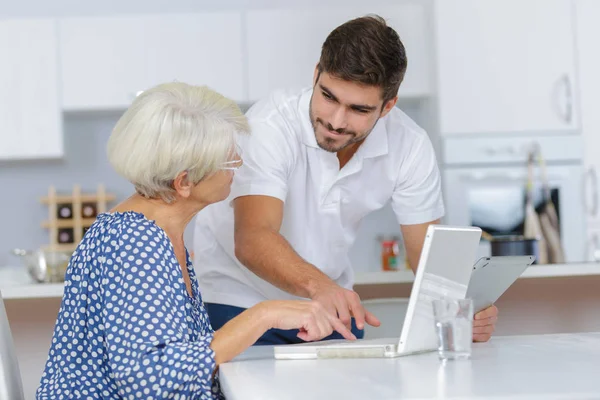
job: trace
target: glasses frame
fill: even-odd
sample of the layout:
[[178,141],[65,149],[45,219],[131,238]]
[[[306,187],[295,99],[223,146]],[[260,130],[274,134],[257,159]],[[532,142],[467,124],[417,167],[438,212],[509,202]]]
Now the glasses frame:
[[229,161],[222,163],[221,167],[219,168],[222,170],[229,170],[236,171],[240,169],[243,164],[243,160],[241,158],[235,160]]

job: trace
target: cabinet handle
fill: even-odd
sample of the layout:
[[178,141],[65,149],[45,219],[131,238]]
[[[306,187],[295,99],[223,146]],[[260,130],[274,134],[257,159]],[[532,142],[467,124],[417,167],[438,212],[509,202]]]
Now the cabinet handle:
[[572,88],[570,76],[566,73],[564,77],[565,83],[565,89],[566,105],[565,120],[568,124],[572,124],[573,114],[573,103]]
[[[557,111],[558,116],[566,123],[570,125],[572,123],[573,115],[573,101],[571,81],[569,74],[565,74],[559,78],[556,84],[554,93],[555,99],[555,104]],[[561,106],[561,99],[562,95],[559,93],[564,90],[564,110]]]
[[[595,217],[598,215],[599,198],[598,197],[598,185],[597,174],[594,166],[590,166],[586,173],[585,173],[583,186],[584,194],[583,192],[584,205],[586,209],[590,216]],[[591,189],[591,205],[587,203],[588,195],[588,181]]]
[[589,254],[590,254],[592,259],[588,261],[600,262],[600,245],[597,234],[593,234],[590,240],[589,246],[591,247]]

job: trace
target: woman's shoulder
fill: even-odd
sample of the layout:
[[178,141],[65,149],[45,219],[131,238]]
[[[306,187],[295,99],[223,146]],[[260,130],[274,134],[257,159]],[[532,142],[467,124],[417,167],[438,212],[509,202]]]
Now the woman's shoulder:
[[89,232],[90,236],[102,239],[103,241],[116,240],[121,242],[162,241],[166,239],[166,235],[163,230],[158,227],[154,221],[146,218],[143,214],[132,211],[122,212],[102,213],[98,215],[96,222],[90,228]]
[[123,212],[101,213],[86,233],[74,255],[85,256],[84,259],[97,258],[101,261],[105,259],[144,256],[149,253],[158,258],[166,253],[170,246],[170,242],[165,232],[152,220],[147,219],[143,214],[131,211]]

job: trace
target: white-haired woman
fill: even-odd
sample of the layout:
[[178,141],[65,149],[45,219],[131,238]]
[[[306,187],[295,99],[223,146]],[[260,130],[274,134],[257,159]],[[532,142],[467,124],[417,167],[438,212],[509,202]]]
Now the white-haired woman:
[[221,398],[214,372],[218,365],[231,359],[251,345],[269,328],[300,329],[299,336],[305,340],[316,340],[337,331],[347,338],[354,338],[345,326],[314,302],[292,301],[264,302],[246,311],[215,332],[211,328],[183,239],[184,229],[195,214],[208,205],[228,198],[235,169],[243,163],[235,149],[235,135],[249,131],[246,119],[234,102],[205,87],[192,86],[182,83],[169,83],[150,89],[138,97],[117,123],[108,142],[108,158],[115,169],[135,185],[136,193],[109,212],[99,215],[73,254],[67,271],[64,295],[56,324],[48,359],[37,394],[38,399],[203,398]]

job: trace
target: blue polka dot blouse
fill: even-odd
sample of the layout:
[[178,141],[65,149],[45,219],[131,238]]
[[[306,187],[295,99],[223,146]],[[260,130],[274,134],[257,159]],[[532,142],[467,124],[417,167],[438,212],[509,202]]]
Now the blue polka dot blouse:
[[67,272],[64,293],[47,361],[37,393],[37,399],[223,399],[217,379],[212,376],[215,366],[214,353],[210,347],[213,331],[202,302],[193,268],[188,254],[187,268],[192,284],[192,298],[187,292],[180,267],[169,239],[162,229],[139,213],[125,212],[99,215],[72,256]]

